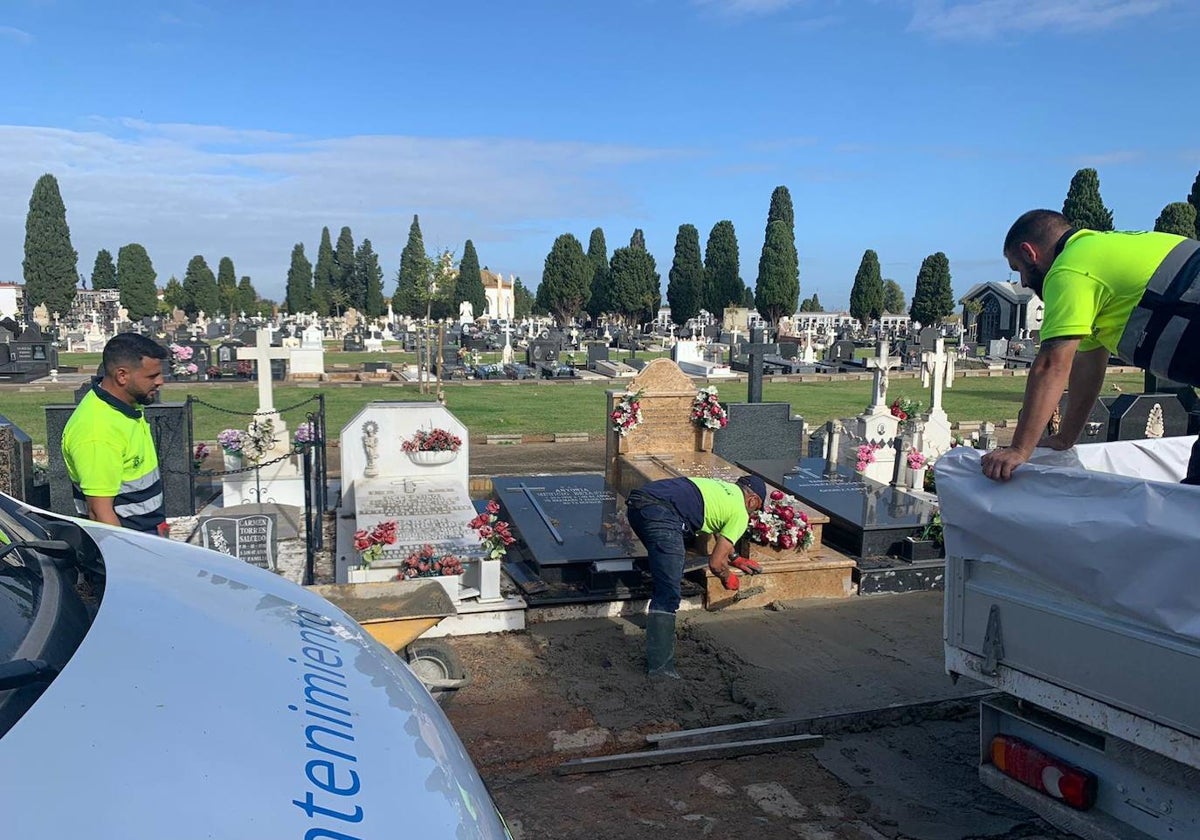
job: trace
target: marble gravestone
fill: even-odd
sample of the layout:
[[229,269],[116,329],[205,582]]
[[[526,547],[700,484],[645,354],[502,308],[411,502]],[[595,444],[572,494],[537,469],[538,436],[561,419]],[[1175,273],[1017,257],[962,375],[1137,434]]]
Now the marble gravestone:
[[[374,402],[368,404],[347,423],[340,434],[342,505],[337,516],[339,521],[336,574],[339,582],[347,582],[350,569],[361,565],[352,544],[354,530],[368,530],[383,522],[396,522],[398,542],[386,549],[371,569],[391,570],[400,565],[410,552],[428,543],[440,554],[449,553],[468,560],[464,582],[466,597],[478,596],[482,602],[501,599],[499,577],[500,561],[482,559],[478,537],[467,525],[476,514],[468,492],[469,468],[469,437],[466,427],[440,403]],[[444,429],[462,440],[461,448],[453,453],[405,453],[401,443],[412,438],[418,430]]]
[[209,516],[200,518],[199,527],[203,547],[237,558],[252,565],[272,571],[277,571],[276,554],[277,519],[275,514],[261,513],[252,513],[233,516]]

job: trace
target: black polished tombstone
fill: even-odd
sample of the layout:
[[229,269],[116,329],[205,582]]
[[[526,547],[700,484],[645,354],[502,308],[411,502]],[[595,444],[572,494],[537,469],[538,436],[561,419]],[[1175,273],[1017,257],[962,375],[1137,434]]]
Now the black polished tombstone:
[[608,361],[609,357],[609,348],[607,344],[603,342],[592,342],[587,344],[587,351],[588,355],[587,368],[590,371],[595,371],[595,366],[597,362]]
[[1176,393],[1161,393],[1157,394],[1120,394],[1109,407],[1109,441],[1145,439],[1151,437],[1174,437],[1188,434],[1189,419],[1187,410]]
[[28,382],[48,375],[50,370],[58,368],[58,352],[52,341],[43,334],[37,324],[31,322],[20,335],[8,345],[11,354],[9,361],[0,364],[0,380],[14,382]]
[[365,342],[363,338],[360,334],[351,332],[343,338],[343,351],[348,352],[361,352],[365,350]]
[[[187,403],[160,403],[146,407],[145,411],[158,457],[163,483],[165,513],[169,517],[191,515],[196,511],[191,463],[189,410]],[[46,405],[45,410],[47,438],[48,471],[50,486],[50,509],[61,514],[76,516],[70,483],[62,453],[62,435],[75,405]]]
[[855,358],[855,346],[852,341],[844,339],[840,339],[829,346],[824,359],[825,362],[834,363],[844,363],[853,362]]
[[804,423],[802,418],[792,416],[790,403],[730,403],[725,406],[728,417],[727,427],[713,431],[713,452],[725,460],[740,465],[748,461],[782,459],[794,462],[808,455],[803,437]]
[[500,518],[510,522],[521,539],[532,571],[543,583],[581,585],[589,592],[611,591],[615,586],[636,586],[643,578],[635,563],[646,557],[646,551],[632,531],[619,524],[618,513],[623,513],[624,503],[600,474],[575,475],[501,476],[493,478],[493,488],[501,507]]
[[532,342],[526,347],[526,364],[535,367],[539,364],[557,362],[561,350],[557,341],[539,339]]
[[0,415],[0,491],[14,498],[33,504],[37,504],[33,477],[32,438],[6,417]]
[[936,505],[900,489],[868,479],[841,464],[832,472],[827,472],[827,462],[822,458],[806,458],[799,461],[775,459],[740,463],[743,468],[764,478],[829,516],[830,520],[823,528],[823,542],[860,559],[900,554],[902,541],[909,536],[919,536],[936,511]]
[[237,352],[238,348],[245,346],[241,342],[227,341],[221,343],[216,349],[215,357],[217,366],[223,375],[231,376],[236,375],[238,363]]

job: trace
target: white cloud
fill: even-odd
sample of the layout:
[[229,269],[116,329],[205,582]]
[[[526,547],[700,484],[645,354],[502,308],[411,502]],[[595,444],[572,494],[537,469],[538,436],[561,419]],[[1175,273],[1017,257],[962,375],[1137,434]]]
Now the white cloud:
[[967,0],[961,3],[950,0],[915,0],[914,14],[908,29],[947,39],[987,39],[1011,32],[1087,32],[1105,29],[1130,19],[1156,14],[1178,4],[1178,0]]
[[9,40],[21,44],[29,44],[34,40],[32,34],[24,30],[15,27],[7,26],[0,26],[0,39]]
[[82,272],[89,275],[96,250],[139,241],[147,247],[161,280],[182,272],[192,254],[202,254],[214,265],[223,254],[232,257],[239,274],[250,274],[264,295],[280,296],[292,245],[299,240],[315,251],[322,225],[351,227],[357,242],[370,237],[390,276],[414,214],[419,214],[427,249],[447,247],[458,253],[469,237],[491,268],[521,275],[534,286],[554,236],[579,220],[639,213],[639,198],[617,185],[624,168],[692,156],[688,151],[615,145],[486,138],[367,136],[314,139],[272,132],[199,125],[156,125],[135,120],[94,118],[88,131],[0,125],[0,280],[20,279],[25,215],[33,183],[45,171],[57,175]]

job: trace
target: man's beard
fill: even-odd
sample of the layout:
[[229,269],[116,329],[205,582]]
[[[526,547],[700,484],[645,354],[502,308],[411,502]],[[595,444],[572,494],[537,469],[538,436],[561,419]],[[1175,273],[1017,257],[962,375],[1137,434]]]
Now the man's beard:
[[135,402],[140,405],[147,406],[154,404],[158,396],[157,391],[150,391],[152,392],[143,393],[134,395]]
[[1042,298],[1045,275],[1035,264],[1030,264],[1026,268],[1023,280],[1024,285],[1033,290],[1038,297]]

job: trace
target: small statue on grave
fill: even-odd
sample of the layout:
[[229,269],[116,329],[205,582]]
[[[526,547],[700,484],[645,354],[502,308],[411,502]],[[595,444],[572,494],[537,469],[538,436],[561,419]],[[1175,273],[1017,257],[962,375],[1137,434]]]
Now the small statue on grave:
[[362,428],[364,433],[362,439],[366,460],[366,465],[364,469],[364,476],[368,478],[378,477],[378,465],[377,467],[379,442],[378,433],[379,429],[377,421],[369,420],[363,424]]

